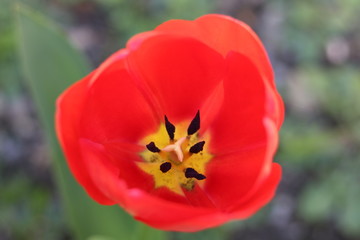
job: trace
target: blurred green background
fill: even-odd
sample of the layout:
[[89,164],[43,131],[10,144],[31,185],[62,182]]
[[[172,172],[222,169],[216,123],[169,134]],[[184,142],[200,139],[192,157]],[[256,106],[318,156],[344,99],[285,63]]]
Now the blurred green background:
[[[360,239],[360,64],[360,5],[358,0],[138,0],[131,1],[118,0],[0,0],[0,240],[25,239],[78,239],[99,240],[122,239],[167,239],[176,240],[189,239],[294,240],[310,239],[319,240],[351,240]],[[102,207],[90,201],[69,175],[53,135],[52,114],[55,97],[69,84],[83,76],[113,52],[123,47],[129,37],[139,32],[150,30],[162,22],[172,18],[193,19],[201,15],[212,12],[227,14],[247,22],[260,36],[269,52],[276,74],[277,85],[286,103],[286,119],[281,132],[281,141],[276,161],[282,163],[284,175],[276,196],[272,202],[249,220],[229,223],[222,227],[193,234],[159,232],[134,222],[117,207]]]

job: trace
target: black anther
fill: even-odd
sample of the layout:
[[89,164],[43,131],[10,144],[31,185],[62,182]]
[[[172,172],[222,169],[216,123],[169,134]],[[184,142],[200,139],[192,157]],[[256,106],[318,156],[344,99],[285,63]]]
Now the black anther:
[[160,170],[164,173],[168,172],[171,168],[171,163],[169,162],[164,162],[166,163],[162,163],[160,166]]
[[188,178],[194,178],[198,180],[202,180],[206,178],[203,174],[198,173],[195,169],[191,168],[187,168],[185,171],[185,177]]
[[200,141],[202,142],[199,142],[193,145],[189,150],[190,153],[196,153],[194,154],[198,153],[203,150],[203,147],[205,143],[205,141]]
[[191,135],[197,132],[200,128],[200,114],[199,109],[195,117],[194,118],[191,122],[187,130],[188,135]]
[[146,148],[150,151],[154,153],[160,152],[161,150],[156,146],[154,142],[150,142],[150,143],[146,145]]
[[165,126],[168,134],[171,140],[173,140],[174,139],[175,127],[168,119],[166,115],[165,116]]

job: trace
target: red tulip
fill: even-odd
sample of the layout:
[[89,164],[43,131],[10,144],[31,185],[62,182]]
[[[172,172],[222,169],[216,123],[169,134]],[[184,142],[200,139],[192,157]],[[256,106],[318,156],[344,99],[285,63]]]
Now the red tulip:
[[115,53],[90,74],[66,90],[57,100],[56,126],[59,139],[66,156],[69,167],[77,180],[94,200],[103,205],[118,204],[138,220],[159,229],[191,232],[213,227],[234,219],[246,219],[271,200],[281,177],[281,167],[272,161],[278,142],[278,131],[282,123],[284,111],[282,101],[275,87],[273,73],[268,57],[259,39],[247,25],[230,17],[219,15],[206,15],[193,21],[175,20],[165,22],[152,31],[139,34],[130,39],[126,47]]

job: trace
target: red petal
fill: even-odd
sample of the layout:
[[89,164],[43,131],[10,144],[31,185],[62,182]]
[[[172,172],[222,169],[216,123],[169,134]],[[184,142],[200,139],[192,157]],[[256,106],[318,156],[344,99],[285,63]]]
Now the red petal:
[[125,181],[127,187],[132,188],[138,188],[148,192],[152,190],[154,186],[153,177],[147,174],[143,171],[137,167],[136,162],[143,161],[138,153],[144,150],[144,147],[124,142],[107,142],[102,145],[108,157],[108,160],[113,164],[114,168],[118,169],[118,177]]
[[[140,138],[145,134],[154,130],[159,124],[149,106],[128,75],[124,66],[124,58],[126,55],[126,51],[120,50],[107,59],[103,64],[90,75],[72,86],[59,97],[56,120],[57,132],[71,170],[80,184],[84,186],[87,192],[98,202],[104,204],[115,204],[105,196],[104,196],[94,184],[93,180],[89,177],[89,173],[83,169],[88,163],[81,156],[78,139],[82,137],[86,137],[98,142],[116,139],[124,139],[127,141]],[[138,121],[134,121],[131,116],[136,116]]]
[[227,56],[228,70],[228,75],[224,81],[224,103],[222,109],[219,111],[218,116],[211,127],[211,138],[210,147],[212,152],[216,155],[229,153],[243,150],[256,148],[262,146],[266,143],[266,131],[263,125],[263,120],[268,114],[266,110],[266,92],[271,90],[266,88],[262,79],[256,68],[249,59],[242,55],[232,52]]
[[271,119],[267,118],[265,118],[263,122],[266,129],[267,137],[267,145],[265,154],[263,159],[263,164],[261,168],[257,179],[254,183],[252,190],[248,192],[248,194],[243,197],[242,200],[243,201],[247,200],[250,197],[256,192],[262,183],[265,178],[270,174],[272,163],[273,158],[275,154],[278,144],[278,132],[275,124]]
[[209,194],[214,202],[222,209],[229,210],[235,202],[243,201],[257,189],[260,182],[269,174],[269,170],[274,152],[277,146],[277,130],[272,121],[267,115],[266,101],[269,100],[266,93],[273,90],[266,87],[259,73],[249,59],[237,53],[230,53],[227,59],[229,64],[228,69],[229,75],[224,81],[224,104],[212,126],[210,148],[215,157],[208,165],[206,172],[207,178],[205,189]]
[[208,129],[212,124],[214,120],[218,116],[219,112],[223,105],[224,95],[224,89],[223,82],[222,80],[206,100],[205,98],[204,101],[202,108],[200,109],[201,115],[201,122],[200,135],[205,134]]
[[[157,97],[157,102],[161,107],[163,115],[167,115],[172,122],[182,121],[185,119],[192,119],[195,114],[204,104],[204,100],[211,95],[224,75],[224,60],[222,56],[197,40],[184,37],[179,37],[161,34],[148,38],[140,44],[137,37],[128,44],[131,46],[135,45],[139,47],[133,50],[129,57],[130,66],[133,76],[137,76],[139,82],[144,82],[148,85],[145,92],[150,91],[153,95]],[[136,40],[136,44],[131,43]]]
[[[216,157],[212,159],[208,166],[205,174],[208,176],[207,181],[205,186],[205,190],[218,207],[227,212],[231,212],[235,207],[249,201],[253,196],[258,194],[265,180],[269,175],[271,171],[272,161],[278,142],[278,134],[275,124],[269,119],[264,119],[264,125],[266,128],[266,135],[267,144],[253,149],[247,149],[237,153],[224,156]],[[256,208],[256,203],[254,202],[254,208]],[[276,189],[270,189],[270,191],[274,191]],[[242,211],[246,211],[246,209],[242,209]]]
[[273,198],[276,189],[280,181],[281,177],[281,167],[278,163],[273,163],[271,171],[268,177],[265,179],[263,181],[254,195],[246,201],[234,207],[234,212],[232,217],[239,219],[243,219],[248,217],[252,215],[260,208],[269,202]]
[[213,227],[222,224],[227,220],[227,216],[226,216],[214,209],[207,209],[199,207],[193,207],[174,203],[153,197],[135,189],[128,191],[129,201],[127,207],[131,211],[135,218],[159,229],[171,231],[182,231],[189,232],[202,230],[206,228]]
[[116,168],[119,169],[118,177],[122,179],[126,184],[127,187],[130,188],[140,189],[153,195],[164,199],[180,203],[188,204],[187,200],[184,197],[174,193],[166,188],[160,188],[154,189],[154,183],[153,176],[150,175],[141,170],[136,164],[136,162],[141,162],[143,161],[138,153],[144,150],[144,146],[137,146],[133,144],[129,144],[120,142],[109,142],[104,144],[105,149],[110,161],[115,164]]
[[78,142],[79,132],[78,134],[79,121],[89,83],[94,73],[94,72],[82,80],[74,84],[59,97],[57,101],[56,124],[56,130],[66,157],[69,166],[75,177],[82,186],[84,186],[90,196],[98,202],[102,204],[114,204],[114,202],[109,199],[97,189],[89,176],[88,172],[84,171],[83,167],[85,164],[84,160],[81,156]]
[[212,48],[219,52],[225,57],[229,52],[234,51],[246,56],[253,62],[265,81],[269,83],[270,87],[274,89],[274,94],[277,100],[276,105],[277,112],[276,121],[279,129],[284,119],[284,109],[282,100],[278,93],[276,92],[272,68],[266,52],[260,40],[250,27],[242,22],[227,16],[214,14],[210,14],[199,18],[194,21],[178,20],[173,20],[163,23],[155,29],[156,31],[170,33],[178,35],[182,35],[195,38],[205,43]]
[[200,187],[198,183],[196,183],[194,187],[191,191],[184,189],[183,190],[184,193],[188,202],[191,206],[206,208],[216,208],[215,204],[214,203],[209,197],[207,193]]
[[256,149],[251,149],[241,152],[213,158],[207,166],[205,174],[207,177],[205,187],[204,189],[208,194],[217,207],[218,207],[224,211],[229,211],[233,205],[242,200],[254,186],[258,178],[264,162],[264,158],[266,150],[265,146],[261,146]]
[[253,30],[246,24],[236,19],[227,16],[214,14],[209,15],[206,15],[195,20],[207,34],[202,36],[202,40],[219,51],[225,56],[232,51],[238,52],[247,57],[252,61],[262,76],[264,80],[273,90],[271,92],[276,101],[273,101],[274,119],[279,130],[284,118],[284,108],[282,100],[276,89],[272,67],[265,49],[261,41]]
[[82,137],[90,139],[95,142],[102,143],[108,141],[120,141],[131,143],[135,143],[146,135],[156,130],[159,125],[160,121],[154,113],[152,104],[147,101],[135,82],[129,74],[125,66],[125,62],[123,58],[119,58],[112,61],[98,74],[89,91],[82,117],[81,123],[81,131]]
[[178,20],[172,20],[159,25],[155,30],[157,31],[183,35],[196,38],[205,43],[219,52],[225,57],[230,51],[236,51],[250,58],[260,70],[266,76],[269,81],[273,81],[273,74],[271,66],[265,50],[260,40],[250,27],[242,22],[230,17],[216,14],[210,14],[199,18],[194,21]]
[[[285,111],[284,108],[284,104],[281,97],[275,88],[274,90],[270,90],[266,91],[266,98],[267,96],[266,105],[266,109],[269,116],[274,122],[279,131],[284,120]],[[265,81],[266,90],[271,88],[269,83]]]
[[126,184],[119,178],[119,169],[110,161],[108,157],[105,153],[105,148],[100,144],[95,143],[87,139],[79,139],[79,143],[81,154],[81,158],[84,162],[82,169],[87,172],[94,183],[95,187],[104,194],[107,198],[117,202],[119,201],[119,194],[118,185],[122,185]]

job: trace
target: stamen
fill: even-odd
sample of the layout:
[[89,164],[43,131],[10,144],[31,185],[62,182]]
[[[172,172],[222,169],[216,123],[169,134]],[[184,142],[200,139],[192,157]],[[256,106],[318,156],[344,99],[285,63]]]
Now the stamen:
[[199,109],[195,117],[194,118],[191,122],[187,130],[188,135],[191,135],[197,132],[200,128],[200,114]]
[[165,116],[165,126],[168,134],[170,138],[170,140],[173,140],[174,139],[175,127],[168,119],[166,115]]
[[194,154],[198,153],[203,150],[203,147],[205,143],[205,141],[200,141],[202,142],[199,142],[193,145],[189,150],[190,153],[194,153]]
[[195,169],[191,168],[187,168],[185,172],[185,177],[188,178],[194,178],[198,180],[202,180],[206,178],[207,177],[202,174],[198,173]]
[[150,143],[146,145],[146,148],[150,151],[154,153],[160,152],[161,150],[156,146],[154,142],[150,142]]
[[164,173],[168,172],[171,168],[171,163],[169,162],[164,162],[166,163],[162,163],[160,166],[160,170]]

